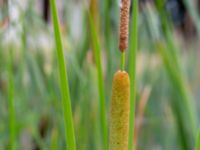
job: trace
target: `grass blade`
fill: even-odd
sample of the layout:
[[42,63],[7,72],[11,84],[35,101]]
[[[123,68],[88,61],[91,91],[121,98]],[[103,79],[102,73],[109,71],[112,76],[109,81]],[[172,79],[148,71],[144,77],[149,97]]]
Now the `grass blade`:
[[8,86],[8,103],[9,119],[9,129],[10,135],[9,148],[10,150],[14,150],[15,148],[15,135],[16,137],[15,132],[15,117],[14,100],[14,85],[13,81],[12,64],[12,55],[10,50],[10,54],[8,66],[8,79],[9,77]]
[[97,32],[94,25],[92,16],[89,13],[89,21],[91,29],[91,33],[93,46],[94,47],[95,59],[97,68],[98,78],[98,85],[100,105],[100,116],[102,131],[102,137],[103,145],[103,149],[106,150],[108,149],[108,143],[107,145],[108,140],[107,133],[108,135],[107,126],[106,114],[105,99],[105,94],[104,87],[103,74],[102,70],[101,59],[100,60],[101,55],[100,50],[101,50],[100,45],[97,34]]
[[[180,137],[182,141],[182,145],[184,146],[184,149],[191,149],[192,145],[193,144],[191,144],[194,139],[194,134],[196,122],[194,110],[191,97],[191,94],[187,88],[183,75],[175,65],[174,65],[172,57],[168,52],[168,50],[163,44],[159,43],[157,46],[166,69],[169,77],[173,86],[178,92],[178,95],[179,93],[181,99],[175,100],[172,101],[172,106],[174,113],[176,116],[177,121],[179,121],[178,124],[181,127],[177,128],[181,131],[179,131]],[[190,123],[190,125],[187,124],[188,120]],[[185,119],[183,118],[187,118],[187,122]]]
[[57,150],[58,148],[58,144],[57,146],[58,140],[57,142],[58,138],[58,133],[55,127],[52,131],[51,136],[51,150]]
[[[170,19],[168,19],[166,11],[163,8],[164,1],[158,0],[156,2],[156,6],[158,10],[159,14],[161,18],[162,27],[162,31],[163,31],[166,44],[165,45],[163,41],[159,39],[155,40],[156,46],[156,47],[159,51],[162,60],[172,85],[174,89],[178,94],[176,99],[174,99],[174,94],[173,92],[173,97],[171,100],[171,106],[175,117],[177,122],[177,127],[182,149],[191,149],[193,148],[194,134],[196,126],[196,120],[195,111],[193,105],[192,96],[190,91],[187,87],[187,83],[183,72],[180,64],[179,57],[178,49],[174,41],[172,34],[171,24]],[[188,120],[190,123],[190,125],[187,124]]]
[[70,150],[76,150],[75,136],[74,133],[73,121],[72,114],[70,97],[68,83],[67,70],[65,64],[63,48],[61,37],[60,29],[59,24],[57,11],[56,2],[55,0],[51,0],[50,2],[51,6],[52,15],[54,30],[55,41],[57,52],[57,56],[59,68],[60,82],[62,98],[63,106],[64,117],[65,125],[66,138],[67,148]]
[[195,150],[200,150],[200,131],[199,131],[196,139],[196,143]]
[[138,0],[133,0],[133,10],[132,19],[130,43],[131,43],[130,46],[129,68],[130,82],[130,116],[129,133],[129,140],[128,149],[131,150],[132,150],[133,146],[133,137],[134,133],[135,115],[135,109],[136,91],[136,56],[137,52],[138,38],[137,40],[138,34],[138,26],[137,28],[138,22]]

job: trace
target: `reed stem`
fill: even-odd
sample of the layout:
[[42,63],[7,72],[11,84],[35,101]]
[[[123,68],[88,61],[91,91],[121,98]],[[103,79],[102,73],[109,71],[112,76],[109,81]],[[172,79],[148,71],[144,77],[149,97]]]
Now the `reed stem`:
[[57,10],[56,2],[55,0],[51,0],[50,2],[51,6],[52,15],[54,30],[55,41],[57,52],[57,57],[59,69],[60,81],[61,91],[62,97],[63,109],[65,125],[66,142],[68,150],[76,150],[75,138],[74,131],[73,120],[71,106],[70,96],[68,84],[67,68],[65,65],[65,61],[64,57],[63,46],[61,38],[61,34],[59,24]]
[[133,0],[133,4],[132,21],[131,29],[130,42],[130,58],[129,65],[130,83],[130,116],[129,133],[129,141],[128,150],[132,150],[134,146],[133,143],[134,130],[135,124],[135,110],[136,92],[136,60],[138,41],[138,5],[138,0]]
[[108,148],[108,136],[107,125],[106,110],[105,97],[105,93],[104,82],[102,69],[101,56],[101,50],[100,43],[98,38],[97,31],[95,27],[93,19],[91,14],[89,12],[89,21],[91,30],[92,42],[94,50],[96,64],[98,79],[98,87],[99,97],[99,101],[100,111],[99,109],[100,114],[101,128],[102,134],[103,150],[107,150]]
[[121,52],[121,70],[124,71],[125,69],[125,61],[126,57],[125,59],[126,55],[125,57],[125,52]]
[[9,76],[8,81],[8,103],[9,119],[9,132],[10,136],[9,143],[9,150],[15,150],[15,142],[16,138],[15,140],[16,135],[15,130],[15,116],[14,99],[14,84],[13,80],[12,65],[12,52],[11,50],[9,55],[8,72],[8,78]]
[[56,129],[55,128],[52,130],[51,137],[51,150],[58,150],[58,144],[57,146],[58,142],[57,139],[58,141],[58,133]]
[[200,131],[199,129],[198,134],[196,138],[196,141],[195,150],[200,150]]

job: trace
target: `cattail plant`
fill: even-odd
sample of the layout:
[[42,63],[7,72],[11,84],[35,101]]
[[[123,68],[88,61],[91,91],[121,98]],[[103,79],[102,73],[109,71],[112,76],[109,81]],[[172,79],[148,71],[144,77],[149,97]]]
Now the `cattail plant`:
[[122,0],[121,3],[120,18],[119,45],[119,49],[121,52],[121,67],[122,71],[117,71],[119,72],[115,73],[112,85],[112,97],[111,101],[110,122],[110,126],[109,145],[109,150],[128,150],[129,126],[130,102],[130,82],[128,73],[124,71],[125,67],[125,51],[128,47],[129,19],[130,4],[130,0]]

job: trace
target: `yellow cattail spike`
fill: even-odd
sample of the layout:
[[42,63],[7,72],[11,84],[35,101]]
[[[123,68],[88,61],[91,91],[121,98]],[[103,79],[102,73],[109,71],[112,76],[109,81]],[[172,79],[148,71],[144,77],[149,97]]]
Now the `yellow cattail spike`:
[[127,150],[128,148],[128,141],[129,121],[129,109],[130,89],[130,85],[129,76],[127,72],[123,71],[118,71],[114,76],[112,88],[112,99],[111,103],[110,122],[110,129],[109,146],[109,150]]

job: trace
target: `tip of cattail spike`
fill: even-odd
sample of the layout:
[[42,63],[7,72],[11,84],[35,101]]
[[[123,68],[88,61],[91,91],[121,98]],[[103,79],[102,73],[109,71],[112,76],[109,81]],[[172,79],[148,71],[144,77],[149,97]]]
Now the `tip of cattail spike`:
[[120,74],[124,75],[128,75],[128,73],[126,71],[122,70],[118,70],[115,74],[115,75]]
[[113,83],[113,88],[115,84],[114,83],[119,82],[118,84],[122,87],[120,87],[122,92],[123,90],[122,89],[126,88],[124,86],[125,84],[128,88],[130,83],[128,82],[130,82],[129,79],[129,75],[126,71],[122,70],[118,70],[114,75]]
[[128,41],[129,25],[129,20],[130,4],[130,0],[121,0],[120,19],[120,29],[119,33],[120,31],[119,36],[119,48],[121,52],[124,52],[128,47]]

